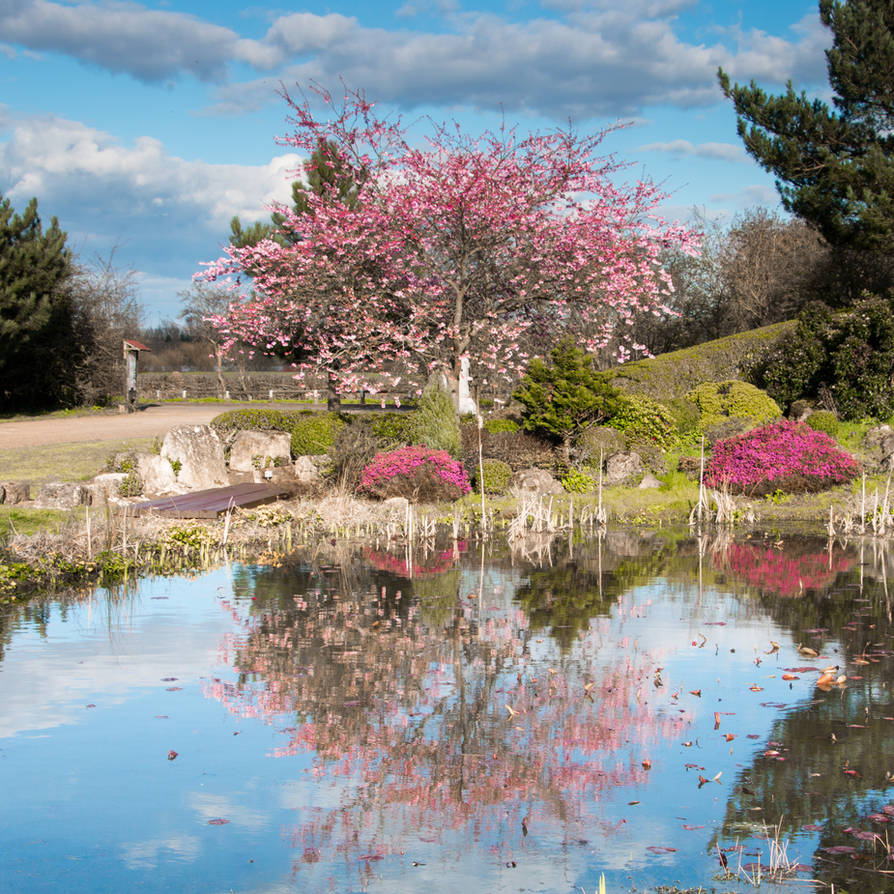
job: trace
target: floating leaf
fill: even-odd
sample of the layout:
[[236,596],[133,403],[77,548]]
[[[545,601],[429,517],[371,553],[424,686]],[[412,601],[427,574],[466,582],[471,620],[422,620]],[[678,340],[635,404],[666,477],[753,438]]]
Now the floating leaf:
[[230,820],[225,818],[215,818],[209,820],[207,824],[218,826],[228,824],[230,823]]
[[178,754],[179,753],[174,750],[169,750],[168,755],[167,753],[167,758],[170,762],[177,758]]
[[651,845],[646,847],[646,850],[658,854],[673,853],[677,851],[677,848],[673,847]]

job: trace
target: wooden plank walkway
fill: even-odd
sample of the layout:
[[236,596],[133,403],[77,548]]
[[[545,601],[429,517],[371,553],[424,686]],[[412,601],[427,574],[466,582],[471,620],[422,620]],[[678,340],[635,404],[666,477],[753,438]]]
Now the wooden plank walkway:
[[289,488],[278,485],[248,482],[225,487],[214,488],[185,494],[164,497],[133,505],[133,515],[138,515],[152,513],[156,515],[174,518],[215,518],[232,507],[249,508],[274,501],[291,493]]

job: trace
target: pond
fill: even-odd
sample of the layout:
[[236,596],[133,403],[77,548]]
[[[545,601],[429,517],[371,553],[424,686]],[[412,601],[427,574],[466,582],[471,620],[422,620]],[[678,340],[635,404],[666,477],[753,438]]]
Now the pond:
[[603,874],[607,891],[647,891],[661,885],[722,891],[802,889],[810,879],[834,884],[836,891],[894,890],[887,832],[894,817],[894,727],[892,619],[887,547],[787,535],[722,537],[613,532],[584,542],[543,544],[524,559],[493,546],[458,543],[413,554],[340,544],[265,566],[234,565],[191,576],[145,579],[125,587],[4,608],[0,620],[0,782],[2,786],[0,891],[68,891],[596,892]]

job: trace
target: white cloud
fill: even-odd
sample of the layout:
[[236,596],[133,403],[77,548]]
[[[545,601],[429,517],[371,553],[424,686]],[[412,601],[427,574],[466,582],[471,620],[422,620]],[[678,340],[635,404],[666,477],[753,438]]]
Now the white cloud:
[[6,42],[21,44],[31,49],[61,52],[114,72],[126,72],[141,80],[162,80],[187,71],[202,80],[221,79],[230,61],[245,61],[257,68],[276,64],[276,54],[254,41],[242,39],[230,29],[206,22],[188,14],[150,9],[135,3],[108,2],[55,3],[44,0],[3,0],[0,4],[0,30]]
[[[218,113],[240,113],[272,102],[269,80],[226,84],[229,65],[237,61],[278,80],[315,80],[332,85],[341,77],[350,85],[363,87],[371,97],[407,107],[459,103],[485,109],[504,109],[553,117],[631,116],[650,105],[669,104],[685,108],[708,104],[720,98],[715,73],[720,64],[735,78],[777,82],[807,74],[815,81],[822,70],[822,49],[829,37],[816,16],[806,16],[792,28],[793,41],[757,30],[725,29],[714,44],[688,43],[677,36],[676,14],[693,0],[633,0],[623,5],[603,0],[553,3],[565,16],[517,20],[478,12],[450,14],[450,32],[432,32],[364,26],[357,18],[340,14],[288,13],[275,19],[262,39],[247,39],[233,30],[185,14],[108,0],[67,4],[45,0],[0,0],[0,30],[7,44],[61,52],[87,63],[152,82],[188,74],[221,85],[212,110]],[[423,9],[411,2],[401,12],[409,17]],[[452,0],[447,0],[434,11],[452,13]]]
[[708,142],[694,145],[690,140],[678,139],[672,141],[651,143],[638,147],[636,151],[649,152],[661,152],[670,154],[676,157],[693,156],[702,158],[715,159],[727,162],[740,162],[747,163],[751,161],[747,153],[741,145],[717,142]]

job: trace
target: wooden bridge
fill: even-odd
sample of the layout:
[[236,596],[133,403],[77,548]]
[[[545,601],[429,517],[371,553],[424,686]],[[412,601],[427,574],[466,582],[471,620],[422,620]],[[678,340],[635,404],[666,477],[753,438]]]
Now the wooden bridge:
[[249,508],[271,502],[290,495],[292,489],[280,485],[247,482],[230,486],[210,489],[179,495],[163,497],[133,505],[133,515],[152,514],[173,518],[215,518],[232,508]]

